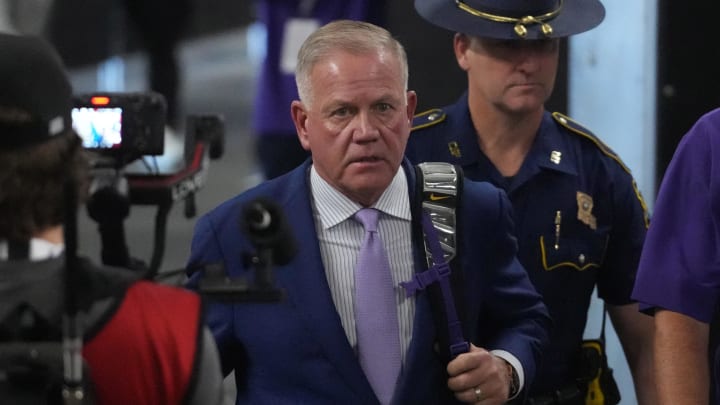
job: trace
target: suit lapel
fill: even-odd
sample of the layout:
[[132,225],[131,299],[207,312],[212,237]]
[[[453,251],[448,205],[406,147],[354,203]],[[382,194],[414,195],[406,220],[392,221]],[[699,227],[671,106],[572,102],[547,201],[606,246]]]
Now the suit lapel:
[[289,265],[285,266],[286,270],[277,272],[276,281],[285,291],[287,297],[300,317],[306,322],[308,332],[314,336],[329,362],[334,364],[337,371],[364,403],[372,403],[376,401],[372,390],[348,341],[339,316],[335,307],[326,278],[318,243],[318,239],[312,212],[307,172],[308,165],[303,165],[301,170],[296,170],[289,179],[285,201],[280,201],[287,213],[290,229],[297,230],[298,255]]
[[[406,358],[406,362],[398,382],[394,397],[394,403],[402,404],[409,403],[425,403],[428,399],[421,396],[431,390],[430,385],[437,385],[437,380],[432,377],[437,366],[433,350],[433,346],[435,342],[435,327],[433,322],[431,309],[426,294],[420,293],[416,298],[416,311],[414,319],[413,334]],[[420,389],[418,387],[426,384],[432,384]]]

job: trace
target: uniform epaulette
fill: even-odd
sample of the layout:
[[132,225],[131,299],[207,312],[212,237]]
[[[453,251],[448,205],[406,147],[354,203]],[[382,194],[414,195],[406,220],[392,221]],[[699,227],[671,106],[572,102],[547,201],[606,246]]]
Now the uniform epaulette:
[[[619,164],[623,170],[632,176],[630,169],[626,166],[615,152],[595,135],[585,127],[563,114],[558,112],[553,112],[552,115],[555,120],[562,126],[574,133],[579,135],[589,140],[599,148],[601,152]],[[647,206],[634,178],[632,181],[632,185],[643,210],[646,229],[649,225],[649,216]]]
[[446,113],[442,109],[437,108],[426,111],[415,115],[413,119],[412,130],[415,130],[428,127],[442,122],[446,119]]
[[553,112],[552,115],[555,120],[561,125],[569,130],[573,133],[577,134],[593,142],[601,151],[604,154],[616,161],[626,172],[630,173],[630,171],[617,154],[607,145],[602,141],[588,129],[569,117],[559,112]]

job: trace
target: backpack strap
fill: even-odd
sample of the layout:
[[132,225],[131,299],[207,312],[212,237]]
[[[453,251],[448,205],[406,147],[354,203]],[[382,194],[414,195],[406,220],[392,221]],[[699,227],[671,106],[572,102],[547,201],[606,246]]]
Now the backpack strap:
[[462,283],[462,274],[459,269],[458,251],[457,228],[458,221],[457,208],[462,182],[462,172],[460,168],[448,163],[422,163],[416,166],[416,172],[421,198],[421,221],[427,266],[427,270],[416,273],[410,281],[400,283],[406,290],[406,295],[410,296],[422,290],[428,290],[441,349],[451,359],[462,353],[469,351],[469,344],[464,336],[462,317],[462,300],[453,294],[453,289],[459,290]]

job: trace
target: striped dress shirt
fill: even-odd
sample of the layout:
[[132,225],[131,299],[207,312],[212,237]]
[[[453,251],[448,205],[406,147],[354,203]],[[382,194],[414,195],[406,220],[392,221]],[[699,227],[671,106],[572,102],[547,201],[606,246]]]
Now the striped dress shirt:
[[[355,268],[364,235],[363,226],[353,218],[354,214],[363,207],[350,199],[334,188],[318,175],[313,166],[310,175],[313,214],[326,276],[334,303],[349,342],[353,348],[357,349],[354,309],[355,284],[354,279]],[[400,168],[391,183],[373,207],[381,212],[378,228],[378,232],[387,251],[391,269],[397,307],[402,358],[404,364],[412,333],[415,306],[414,297],[405,298],[405,291],[398,283],[410,280],[414,274],[412,247],[411,215],[408,188],[404,170]]]

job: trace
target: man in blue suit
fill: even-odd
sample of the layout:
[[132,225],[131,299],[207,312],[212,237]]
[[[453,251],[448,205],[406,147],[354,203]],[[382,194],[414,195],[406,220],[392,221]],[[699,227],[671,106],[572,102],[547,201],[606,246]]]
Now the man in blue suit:
[[[252,279],[254,269],[244,252],[254,252],[253,238],[240,232],[246,206],[259,199],[273,200],[289,216],[288,223],[298,242],[296,257],[285,257],[273,272],[275,286],[285,292],[282,300],[275,302],[210,302],[206,320],[215,334],[226,374],[235,370],[238,403],[271,404],[431,404],[466,403],[501,404],[518,395],[534,376],[536,359],[546,340],[549,320],[545,307],[516,258],[516,242],[512,234],[510,203],[503,192],[487,183],[465,181],[459,184],[457,243],[454,272],[464,280],[454,288],[455,303],[464,321],[463,329],[470,344],[467,351],[452,358],[444,357],[440,342],[443,331],[435,324],[433,314],[438,304],[426,289],[407,296],[400,285],[427,269],[421,226],[423,190],[418,190],[414,168],[403,158],[416,104],[416,93],[407,90],[408,68],[404,49],[386,30],[365,22],[335,21],[314,32],[300,48],[296,77],[300,98],[290,108],[301,144],[313,157],[288,174],[266,182],[220,205],[197,222],[188,269],[200,269],[192,274],[189,285],[201,288],[211,269],[223,268],[228,279]],[[363,226],[352,219],[364,207],[379,211],[378,233],[387,251],[392,276],[401,362],[390,395],[381,395],[356,354],[363,349],[357,330],[354,271],[363,238]],[[447,198],[432,194],[428,198]]]

